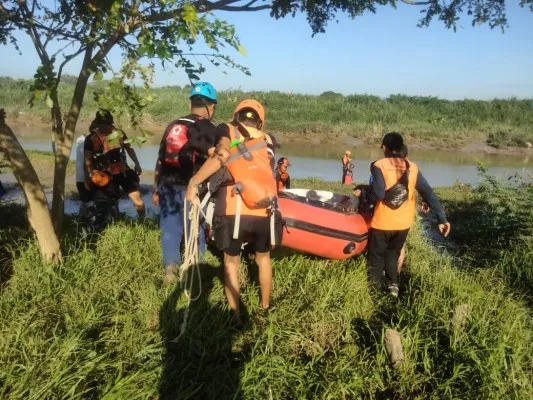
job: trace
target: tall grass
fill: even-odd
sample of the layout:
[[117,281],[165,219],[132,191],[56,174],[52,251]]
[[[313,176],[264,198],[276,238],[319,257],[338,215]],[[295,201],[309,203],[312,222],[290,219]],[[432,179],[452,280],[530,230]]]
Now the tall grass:
[[[533,99],[519,100],[515,99],[486,101],[470,100],[449,101],[436,98],[394,95],[384,99],[369,95],[353,95],[345,96],[329,92],[316,96],[277,92],[256,92],[222,91],[217,111],[217,118],[219,122],[228,120],[238,102],[248,97],[256,98],[267,107],[267,130],[280,134],[285,138],[310,138],[326,141],[333,141],[341,137],[350,136],[372,142],[378,140],[385,131],[397,130],[409,137],[410,142],[429,142],[439,145],[458,145],[475,140],[488,140],[490,144],[499,147],[507,145],[525,146],[528,141],[533,143]],[[168,87],[153,89],[154,102],[147,108],[145,121],[163,126],[188,111],[188,88]],[[49,120],[49,111],[42,101],[31,110],[27,103],[31,81],[27,80],[16,80],[0,77],[0,104],[11,114],[33,114],[44,120]],[[96,109],[93,93],[105,86],[105,81],[89,84],[82,112],[82,121],[88,122],[94,116]],[[59,97],[63,107],[68,107],[74,84],[68,81],[60,86]]]
[[[202,291],[199,299],[192,303],[188,328],[184,337],[179,337],[186,301],[178,286],[167,289],[161,283],[161,259],[158,227],[149,221],[144,225],[122,222],[87,241],[79,240],[73,230],[64,243],[66,256],[63,264],[55,267],[41,264],[35,241],[22,243],[13,264],[14,274],[0,294],[0,398],[23,399],[154,399],[186,399],[391,398],[408,399],[453,398],[528,399],[533,393],[533,320],[530,310],[491,269],[458,270],[448,256],[431,247],[417,223],[409,236],[407,270],[402,272],[401,295],[397,301],[368,289],[364,256],[344,261],[328,261],[283,250],[275,251],[273,299],[277,309],[268,315],[260,312],[255,268],[247,262],[242,270],[242,301],[248,321],[242,330],[232,330],[221,281],[222,269],[213,256],[202,267]],[[384,346],[384,329],[393,328],[401,332],[407,361],[398,369],[391,369]],[[456,307],[466,304],[469,312],[462,328],[452,323]],[[307,185],[329,189],[312,180]]]

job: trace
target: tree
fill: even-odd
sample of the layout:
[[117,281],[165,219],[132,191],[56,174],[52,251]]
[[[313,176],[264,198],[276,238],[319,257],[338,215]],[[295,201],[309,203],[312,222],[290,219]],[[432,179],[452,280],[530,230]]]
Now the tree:
[[48,203],[44,192],[37,175],[22,147],[11,129],[5,122],[5,113],[3,109],[0,109],[0,148],[4,154],[7,161],[22,189],[26,198],[28,219],[37,236],[42,255],[45,261],[54,263],[58,262],[61,256],[59,242],[56,235],[50,235],[49,232],[53,232],[52,220],[48,211]]
[[[138,123],[138,113],[150,99],[148,94],[143,95],[127,84],[138,75],[145,81],[145,88],[149,87],[154,63],[172,64],[179,68],[184,68],[191,80],[195,80],[206,69],[196,58],[200,56],[217,67],[237,68],[248,74],[248,69],[236,63],[223,51],[228,46],[244,53],[233,26],[215,16],[215,11],[248,12],[269,10],[272,17],[278,19],[301,12],[306,14],[313,34],[324,32],[328,22],[342,12],[354,18],[367,11],[375,12],[378,5],[398,6],[396,0],[271,0],[199,0],[193,1],[171,0],[40,0],[4,0],[0,5],[0,44],[11,44],[17,47],[16,33],[23,32],[29,36],[40,59],[35,78],[32,101],[39,99],[45,100],[51,110],[51,122],[54,135],[55,162],[52,213],[55,230],[59,232],[63,221],[66,166],[70,155],[75,130],[89,79],[100,80],[105,72],[112,69],[107,60],[108,53],[117,47],[122,53],[123,65],[99,99],[103,105],[126,104],[134,111],[129,113],[132,123]],[[419,25],[426,26],[436,17],[449,28],[456,28],[460,15],[467,13],[474,24],[487,23],[493,28],[507,26],[504,0],[435,0],[423,1],[401,0],[403,3],[426,7]],[[63,77],[62,72],[67,64],[79,56],[82,60],[70,106],[64,116],[56,91]],[[202,40],[210,52],[195,53],[196,44]],[[521,0],[521,5],[533,9],[533,0]]]

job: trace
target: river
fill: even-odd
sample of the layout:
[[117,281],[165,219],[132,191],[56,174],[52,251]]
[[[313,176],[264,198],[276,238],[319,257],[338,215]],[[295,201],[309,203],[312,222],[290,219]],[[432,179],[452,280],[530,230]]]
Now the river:
[[[533,150],[525,154],[512,156],[508,155],[491,155],[483,153],[473,153],[433,150],[412,149],[409,154],[409,158],[416,161],[427,180],[433,186],[450,186],[457,182],[474,184],[479,181],[476,168],[478,160],[488,167],[490,173],[502,177],[520,172],[533,173]],[[299,143],[300,144],[285,144],[277,152],[278,157],[284,156],[289,158],[292,165],[289,170],[291,177],[296,178],[317,178],[328,181],[341,181],[341,165],[340,158],[348,147],[329,144],[323,145]],[[374,148],[368,147],[354,147],[350,148],[355,165],[355,180],[361,182],[369,181],[369,164],[383,155],[378,146]],[[158,149],[158,144],[152,143],[135,148],[142,167],[145,171],[153,170]],[[52,151],[50,139],[40,138],[19,137],[21,144],[27,150],[33,150]],[[136,214],[131,202],[128,198],[123,198],[119,204],[120,211],[132,216]],[[66,199],[65,210],[68,214],[74,214],[78,212],[80,202],[76,199]],[[147,215],[155,215],[159,212],[151,203],[151,193],[144,193],[143,198],[147,206]],[[24,201],[20,190],[12,190],[1,201]],[[47,196],[51,205],[51,192],[47,190]],[[76,157],[74,148],[71,154],[72,161]]]
[[[476,167],[478,160],[489,168],[489,172],[497,176],[503,176],[522,171],[533,173],[533,150],[521,155],[499,155],[453,151],[429,150],[416,148],[409,151],[409,158],[416,162],[429,183],[433,186],[452,186],[455,182],[470,183],[475,183],[479,180]],[[317,178],[328,181],[336,181],[341,179],[341,164],[340,159],[347,148],[343,145],[337,146],[331,144],[323,145],[299,143],[300,144],[285,144],[278,150],[277,155],[288,157],[292,165],[289,170],[291,178]],[[378,146],[374,148],[368,147],[360,147],[350,148],[355,165],[354,181],[364,182],[368,180],[370,163],[383,155]],[[135,149],[144,170],[153,170],[157,154],[158,148],[157,144],[147,144]],[[49,139],[20,138],[21,142],[25,149],[51,151],[51,143]],[[75,151],[72,151],[71,158],[75,160]]]

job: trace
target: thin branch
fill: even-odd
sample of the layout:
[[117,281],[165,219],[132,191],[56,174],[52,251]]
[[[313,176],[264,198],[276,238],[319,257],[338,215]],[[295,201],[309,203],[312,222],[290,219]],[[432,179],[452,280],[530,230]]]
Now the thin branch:
[[66,64],[70,61],[75,58],[83,52],[87,48],[83,45],[78,51],[65,57],[64,61],[61,64],[58,70],[58,73],[56,82],[55,89],[57,89],[61,79],[63,69]]
[[434,3],[433,1],[420,1],[404,0],[400,0],[404,3],[410,5],[417,5],[415,6],[428,5]]
[[223,6],[217,7],[217,10],[225,11],[240,12],[251,12],[265,10],[270,9],[273,7],[270,5],[263,5],[261,6],[252,7],[238,6]]

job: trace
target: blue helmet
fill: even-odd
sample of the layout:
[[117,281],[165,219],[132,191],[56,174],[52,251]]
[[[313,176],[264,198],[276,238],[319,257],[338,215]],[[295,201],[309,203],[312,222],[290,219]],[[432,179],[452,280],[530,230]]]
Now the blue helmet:
[[192,86],[189,98],[191,98],[194,96],[202,96],[216,103],[217,103],[217,93],[214,87],[208,82],[197,82]]

